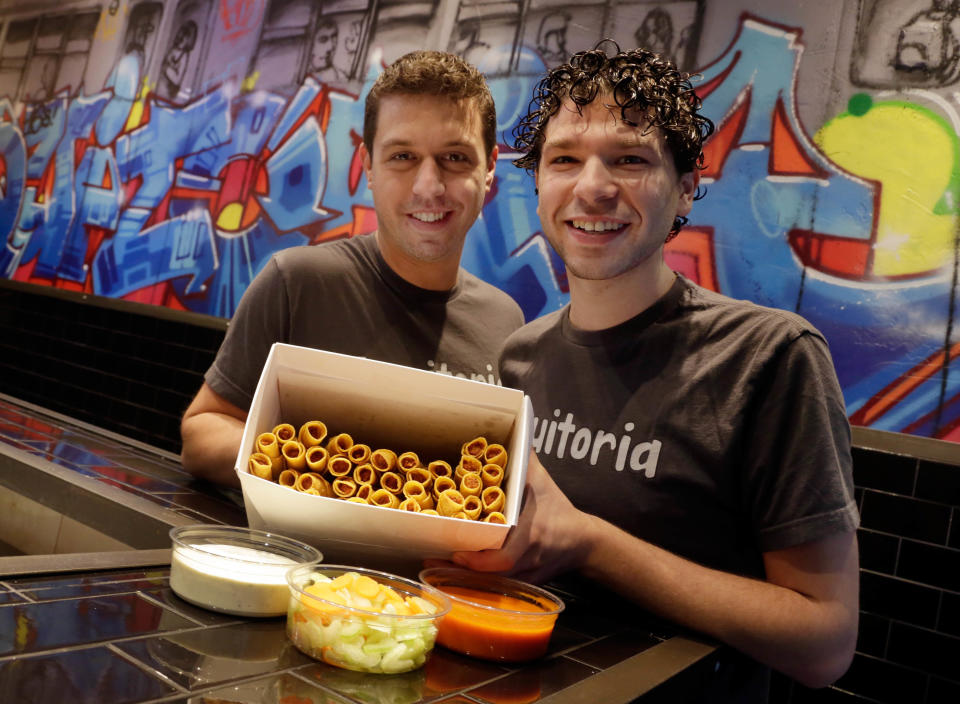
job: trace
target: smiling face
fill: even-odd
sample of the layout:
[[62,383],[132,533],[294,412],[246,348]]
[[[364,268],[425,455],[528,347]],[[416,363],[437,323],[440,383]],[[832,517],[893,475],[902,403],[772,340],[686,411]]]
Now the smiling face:
[[479,214],[485,197],[492,184],[497,153],[496,147],[487,157],[475,100],[454,101],[443,97],[418,95],[394,94],[381,98],[372,151],[363,146],[364,164],[368,185],[372,192],[378,221],[378,238],[385,261],[402,277],[421,287],[439,290],[449,289],[455,283],[465,236]]
[[569,276],[585,280],[610,280],[623,276],[653,278],[663,266],[662,247],[677,215],[685,216],[690,212],[698,179],[695,171],[678,175],[673,158],[659,129],[642,129],[621,121],[619,108],[607,108],[608,101],[601,94],[580,112],[567,100],[547,124],[536,180],[539,191],[538,213],[544,233],[565,262]]

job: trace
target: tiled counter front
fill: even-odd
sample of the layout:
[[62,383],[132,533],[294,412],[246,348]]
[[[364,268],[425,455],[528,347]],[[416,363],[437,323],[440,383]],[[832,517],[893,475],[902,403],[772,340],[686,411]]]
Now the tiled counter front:
[[[637,694],[664,678],[671,642],[687,649],[672,656],[685,658],[682,668],[700,658],[706,678],[713,648],[600,616],[595,608],[562,591],[568,606],[557,627],[548,656],[529,666],[518,669],[464,657],[437,647],[425,668],[399,676],[367,675],[337,669],[305,657],[285,638],[284,619],[244,620],[198,609],[178,598],[169,588],[167,568],[0,579],[0,699],[5,702],[110,702],[275,702],[279,704],[305,704],[325,702],[373,702],[384,704],[427,702],[487,702],[491,704],[548,701],[630,701],[616,691],[631,687]],[[589,686],[587,699],[578,687]]]

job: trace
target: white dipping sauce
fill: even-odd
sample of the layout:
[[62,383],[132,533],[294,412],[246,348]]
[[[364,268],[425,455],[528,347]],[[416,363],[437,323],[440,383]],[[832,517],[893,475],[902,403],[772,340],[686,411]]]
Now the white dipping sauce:
[[280,616],[286,613],[289,600],[289,590],[285,577],[287,570],[298,563],[292,559],[270,552],[242,546],[222,544],[203,544],[202,549],[180,546],[173,548],[170,577],[170,586],[178,596],[198,606],[226,613],[247,616]]

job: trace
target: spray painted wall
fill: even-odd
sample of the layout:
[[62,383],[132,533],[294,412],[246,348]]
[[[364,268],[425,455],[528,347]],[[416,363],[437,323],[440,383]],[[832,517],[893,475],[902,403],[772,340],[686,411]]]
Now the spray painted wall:
[[563,267],[540,234],[531,180],[512,165],[509,136],[540,72],[570,53],[610,36],[626,47],[641,44],[669,54],[684,68],[702,74],[697,87],[718,130],[708,144],[707,197],[695,205],[688,228],[667,247],[668,264],[709,289],[802,313],[827,335],[853,424],[960,441],[960,314],[958,307],[960,168],[960,0],[809,0],[793,3],[711,1],[541,0],[121,0],[0,3],[0,277],[229,318],[250,281],[274,251],[369,232],[377,225],[357,153],[365,91],[383,64],[416,47],[451,49],[475,63],[487,74],[498,108],[501,152],[494,192],[467,240],[463,266],[515,296],[529,319],[557,308],[569,300]]

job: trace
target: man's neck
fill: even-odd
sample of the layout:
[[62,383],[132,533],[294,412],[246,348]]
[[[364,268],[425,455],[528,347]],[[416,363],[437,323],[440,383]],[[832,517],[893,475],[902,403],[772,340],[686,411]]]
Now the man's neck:
[[384,241],[377,231],[375,235],[380,252],[388,267],[396,274],[409,283],[420,288],[435,291],[449,291],[454,288],[458,280],[459,270],[459,261],[445,261],[425,262],[414,259],[398,249],[384,246]]
[[673,285],[677,275],[661,261],[657,263],[655,271],[651,273],[646,272],[640,267],[631,270],[614,279],[600,280],[586,280],[569,276],[571,298],[570,321],[575,327],[585,330],[605,330],[616,326],[638,315],[658,301]]

